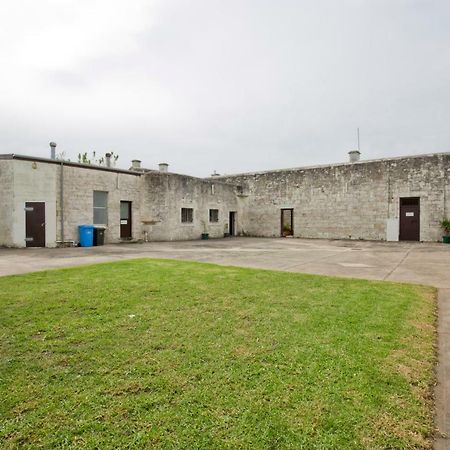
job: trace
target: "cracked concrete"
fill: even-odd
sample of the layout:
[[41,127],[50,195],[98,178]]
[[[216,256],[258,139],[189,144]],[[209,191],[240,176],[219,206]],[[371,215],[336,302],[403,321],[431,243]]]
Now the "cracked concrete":
[[229,238],[206,241],[163,242],[140,244],[122,244],[91,248],[47,249],[43,248],[17,249],[0,249],[0,275],[9,275],[56,268],[142,257],[192,260],[219,264],[347,277],[405,282],[433,285],[439,289],[438,308],[438,346],[437,385],[435,390],[436,404],[436,422],[437,435],[434,446],[438,450],[450,448],[450,245],[431,243],[396,243],[357,241],[297,239],[243,238]]

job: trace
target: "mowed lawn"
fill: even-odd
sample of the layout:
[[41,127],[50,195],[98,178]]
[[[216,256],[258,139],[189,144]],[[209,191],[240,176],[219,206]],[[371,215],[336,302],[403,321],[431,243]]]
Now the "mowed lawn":
[[433,404],[432,395],[435,331],[435,293],[432,288],[401,284],[353,280],[174,261],[142,259],[0,278],[0,448],[90,448],[283,449],[430,448],[433,429]]

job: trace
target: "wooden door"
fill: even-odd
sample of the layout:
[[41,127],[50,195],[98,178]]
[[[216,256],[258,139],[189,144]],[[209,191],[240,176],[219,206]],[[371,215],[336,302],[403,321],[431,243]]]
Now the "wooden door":
[[25,202],[25,235],[26,247],[45,247],[46,243],[45,238],[46,229],[45,216],[45,202]]
[[420,198],[400,198],[400,228],[399,239],[402,241],[420,241]]
[[120,201],[120,237],[123,239],[132,239],[132,202],[128,201]]

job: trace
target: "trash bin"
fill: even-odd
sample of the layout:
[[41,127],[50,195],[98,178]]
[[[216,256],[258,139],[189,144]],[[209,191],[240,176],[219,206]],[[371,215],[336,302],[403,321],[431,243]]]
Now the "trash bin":
[[100,246],[104,245],[105,229],[106,228],[100,227],[95,227],[94,230],[93,245],[96,246]]
[[92,247],[93,245],[94,226],[92,225],[79,225],[79,242],[81,247]]

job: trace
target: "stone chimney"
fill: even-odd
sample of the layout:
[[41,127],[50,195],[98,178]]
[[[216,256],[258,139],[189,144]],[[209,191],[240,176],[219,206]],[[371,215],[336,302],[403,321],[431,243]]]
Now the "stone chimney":
[[54,142],[50,142],[50,145],[49,143],[51,150],[51,159],[55,160],[56,158],[56,145],[58,145]]
[[110,168],[111,166],[111,153],[106,153],[105,156],[106,167]]
[[132,160],[131,165],[132,163],[130,170],[135,170],[139,171],[141,168],[141,160],[140,160],[134,159],[136,160]]
[[361,155],[360,151],[356,150],[354,150],[349,152],[348,151],[349,157],[349,162],[352,163],[358,162],[360,159],[360,155]]
[[169,172],[168,171],[168,166],[170,166],[166,163],[159,163],[159,171],[165,173]]

